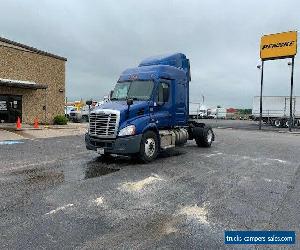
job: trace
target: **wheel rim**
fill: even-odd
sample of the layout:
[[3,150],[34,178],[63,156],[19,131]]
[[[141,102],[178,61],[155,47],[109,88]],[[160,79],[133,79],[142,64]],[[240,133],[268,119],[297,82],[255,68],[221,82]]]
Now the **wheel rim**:
[[208,130],[207,135],[207,142],[210,143],[212,142],[213,134],[212,136],[212,131],[210,130]]
[[274,123],[276,127],[279,127],[280,125],[280,121],[278,120],[277,119]]
[[153,138],[147,138],[145,142],[145,152],[146,156],[150,158],[154,155],[156,146],[155,141]]

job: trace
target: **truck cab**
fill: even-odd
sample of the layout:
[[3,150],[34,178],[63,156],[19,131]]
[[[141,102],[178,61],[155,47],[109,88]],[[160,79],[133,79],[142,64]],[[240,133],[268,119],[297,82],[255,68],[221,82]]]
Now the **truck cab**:
[[214,135],[211,128],[207,127],[203,124],[198,124],[195,122],[189,122],[189,84],[191,79],[190,72],[190,65],[189,61],[184,54],[180,53],[170,55],[153,57],[144,60],[135,68],[126,69],[120,76],[112,95],[110,101],[91,111],[89,118],[89,130],[85,137],[86,147],[90,150],[95,150],[101,154],[117,154],[128,155],[137,154],[145,163],[154,160],[160,150],[163,150],[184,144],[189,139],[193,139],[197,136],[199,144],[209,147],[214,139]]

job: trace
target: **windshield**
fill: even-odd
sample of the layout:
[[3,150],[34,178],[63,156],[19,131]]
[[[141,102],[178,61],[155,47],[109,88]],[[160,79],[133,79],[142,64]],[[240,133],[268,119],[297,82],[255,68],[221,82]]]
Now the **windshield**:
[[131,98],[134,100],[149,100],[150,97],[153,89],[153,81],[129,81],[131,82],[127,82],[117,83],[114,89],[114,91],[111,100],[126,100],[127,98]]

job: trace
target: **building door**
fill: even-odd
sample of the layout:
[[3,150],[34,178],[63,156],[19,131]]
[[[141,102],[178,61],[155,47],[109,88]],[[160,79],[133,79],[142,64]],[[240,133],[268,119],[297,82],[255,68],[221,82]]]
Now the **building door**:
[[17,117],[20,117],[22,120],[22,96],[8,95],[0,95],[0,122],[14,123],[17,121]]

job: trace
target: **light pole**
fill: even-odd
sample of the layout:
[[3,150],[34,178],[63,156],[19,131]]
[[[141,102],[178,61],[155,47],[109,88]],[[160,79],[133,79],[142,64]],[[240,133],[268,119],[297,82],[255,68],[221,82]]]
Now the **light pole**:
[[264,62],[262,59],[262,63],[261,65],[257,65],[257,67],[260,71],[261,69],[261,79],[260,86],[261,84],[260,89],[260,110],[259,125],[259,130],[263,129],[262,128],[262,100],[263,84],[263,74]]
[[290,133],[292,131],[293,123],[293,82],[294,66],[294,57],[292,57],[292,62],[288,62],[288,66],[291,66],[291,81],[290,98],[290,112],[289,125],[289,129]]

